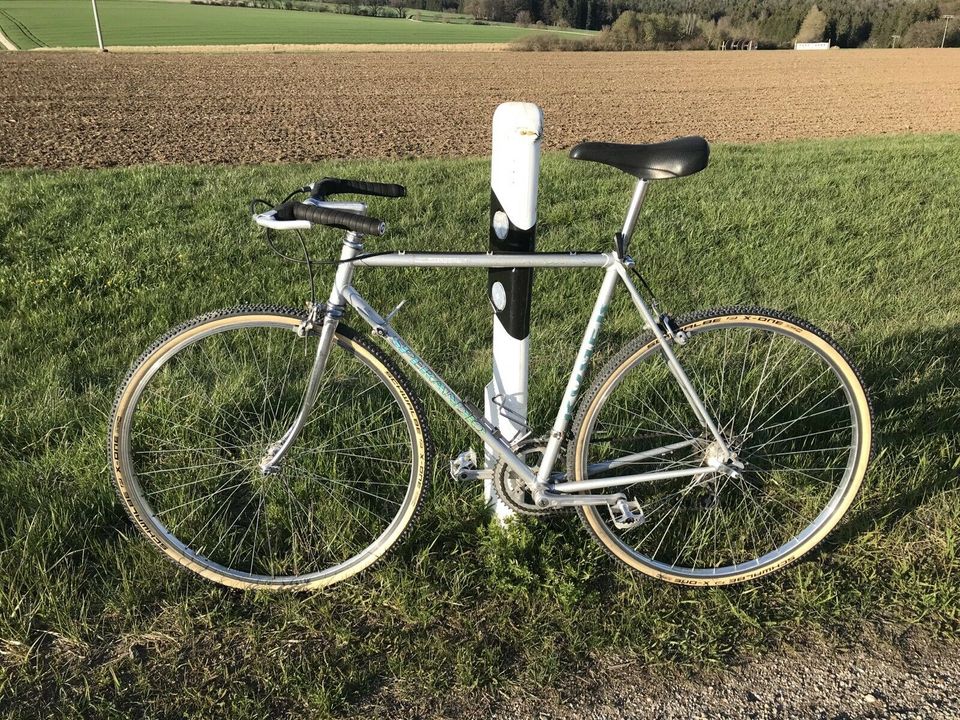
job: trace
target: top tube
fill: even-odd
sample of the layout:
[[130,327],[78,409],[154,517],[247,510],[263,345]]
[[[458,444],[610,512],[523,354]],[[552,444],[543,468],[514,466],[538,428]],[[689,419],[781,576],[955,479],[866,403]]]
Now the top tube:
[[574,268],[600,268],[609,267],[617,263],[618,259],[614,253],[579,252],[575,251],[551,253],[495,253],[486,252],[466,253],[439,253],[399,251],[391,253],[374,254],[354,260],[353,264],[366,267],[430,267],[531,268],[541,267]]

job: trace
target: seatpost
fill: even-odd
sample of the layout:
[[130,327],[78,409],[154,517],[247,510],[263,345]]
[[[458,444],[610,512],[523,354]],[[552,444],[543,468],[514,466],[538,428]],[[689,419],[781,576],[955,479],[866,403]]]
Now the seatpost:
[[639,216],[639,213],[642,206],[648,189],[649,181],[644,179],[638,179],[618,241],[619,246],[618,250],[622,248],[622,253],[625,254]]

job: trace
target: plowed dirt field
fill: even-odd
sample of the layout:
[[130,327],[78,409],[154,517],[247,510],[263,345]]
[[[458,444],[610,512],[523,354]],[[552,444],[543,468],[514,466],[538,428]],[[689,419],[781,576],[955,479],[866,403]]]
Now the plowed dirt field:
[[714,141],[747,142],[781,139],[895,133],[960,131],[960,49],[804,52],[546,53],[484,52],[472,53],[172,54],[11,53],[0,54],[0,166],[52,168],[160,163],[240,163],[314,161],[327,158],[485,155],[489,150],[489,128],[494,107],[505,100],[532,100],[545,109],[546,149],[566,148],[585,138],[641,143],[694,132]]

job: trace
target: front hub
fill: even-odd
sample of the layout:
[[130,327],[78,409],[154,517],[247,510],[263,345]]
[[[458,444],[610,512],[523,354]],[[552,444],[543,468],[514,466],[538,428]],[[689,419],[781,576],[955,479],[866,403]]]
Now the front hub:
[[268,475],[280,473],[281,465],[275,461],[277,453],[282,445],[282,440],[270,446],[259,462],[260,469],[263,475]]

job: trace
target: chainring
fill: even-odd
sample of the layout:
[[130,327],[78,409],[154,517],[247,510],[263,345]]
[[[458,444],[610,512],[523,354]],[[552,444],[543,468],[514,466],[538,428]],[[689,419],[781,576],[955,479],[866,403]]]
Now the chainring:
[[[519,514],[538,516],[558,514],[572,509],[568,507],[559,508],[555,507],[540,507],[535,504],[523,481],[501,457],[493,468],[493,484],[498,496],[506,505]],[[537,439],[531,439],[522,443],[514,450],[518,455],[523,456],[529,466],[529,455],[542,455],[546,448],[545,443]],[[535,472],[539,469],[539,464],[530,466]]]

